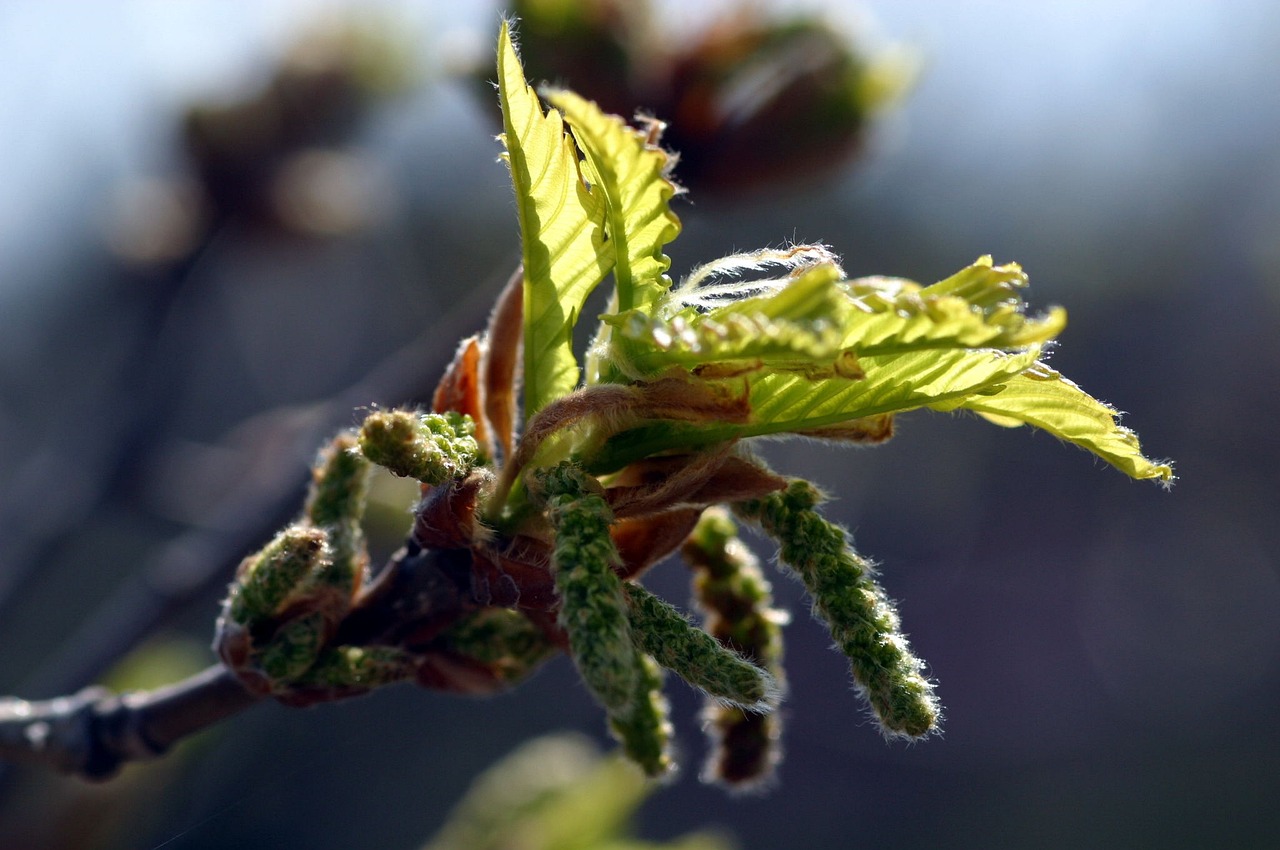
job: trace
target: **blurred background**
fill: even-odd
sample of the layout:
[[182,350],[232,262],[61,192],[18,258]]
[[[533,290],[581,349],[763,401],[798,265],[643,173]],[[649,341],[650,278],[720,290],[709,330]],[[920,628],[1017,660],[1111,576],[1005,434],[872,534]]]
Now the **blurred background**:
[[[655,4],[647,21],[632,4],[543,2],[522,6],[529,75],[568,84],[615,110],[645,109],[675,123],[666,141],[683,152],[682,237],[669,248],[675,274],[730,251],[808,240],[832,244],[852,275],[891,274],[930,283],[989,253],[1030,272],[1032,305],[1065,304],[1072,320],[1051,363],[1094,395],[1121,407],[1151,456],[1175,458],[1180,481],[1170,493],[1136,482],[1047,437],[936,413],[902,416],[896,440],[870,451],[776,443],[767,453],[779,469],[813,478],[840,497],[830,508],[876,561],[948,709],[944,737],[913,746],[882,742],[792,581],[775,580],[776,596],[797,615],[788,630],[785,756],[777,786],[764,796],[732,797],[699,783],[698,696],[669,685],[686,770],[639,809],[635,831],[655,842],[709,827],[747,850],[797,847],[1272,847],[1279,831],[1280,681],[1280,393],[1280,6],[1267,2],[857,2]],[[327,432],[359,421],[361,408],[422,400],[462,334],[475,330],[520,253],[508,173],[497,161],[495,95],[485,87],[500,5],[482,2],[70,2],[0,4],[0,693],[43,699],[101,680],[118,687],[158,686],[206,666],[217,602],[237,562],[299,508],[309,458]],[[605,742],[602,717],[562,658],[511,694],[477,702],[405,687],[306,711],[265,704],[102,787],[12,768],[0,780],[0,845],[7,848],[422,847],[479,772],[535,734],[570,728]],[[406,492],[382,481],[369,523],[384,556],[406,528]],[[684,570],[674,563],[652,573],[651,587],[676,602],[689,598]]]

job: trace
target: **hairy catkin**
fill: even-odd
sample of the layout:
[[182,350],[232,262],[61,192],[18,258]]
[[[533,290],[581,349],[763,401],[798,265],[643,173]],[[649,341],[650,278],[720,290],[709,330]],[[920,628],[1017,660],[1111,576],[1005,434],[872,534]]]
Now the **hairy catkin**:
[[871,567],[851,549],[844,529],[826,520],[813,509],[823,499],[816,487],[802,480],[793,480],[786,491],[735,505],[738,514],[757,523],[780,544],[780,557],[801,579],[814,602],[814,612],[826,622],[837,645],[850,660],[852,673],[887,735],[919,738],[937,729],[940,710],[931,682],[923,675],[924,663],[911,652],[892,603],[874,578]]
[[662,668],[648,655],[639,654],[639,671],[632,703],[626,713],[610,714],[609,720],[610,728],[620,741],[627,756],[641,767],[648,776],[658,777],[668,775],[675,768],[670,746],[672,728],[669,719],[669,705],[662,691]]
[[691,685],[715,697],[754,711],[768,710],[777,703],[778,689],[772,676],[688,621],[677,609],[639,585],[629,584],[624,587],[629,607],[633,638],[639,648],[654,658],[661,666],[673,671]]
[[560,624],[568,635],[571,656],[590,690],[605,707],[611,728],[624,745],[624,750],[652,776],[666,772],[672,763],[667,753],[668,732],[658,673],[633,642],[622,583],[613,567],[620,561],[609,531],[613,518],[599,485],[573,464],[565,463],[535,475],[535,491],[544,503],[555,534],[553,561],[557,591],[561,601]]
[[[681,552],[693,572],[694,597],[705,614],[705,628],[716,640],[769,671],[777,683],[783,679],[781,627],[787,615],[773,608],[771,590],[754,557],[737,536],[736,526],[725,511],[715,507],[705,512]],[[776,713],[757,713],[709,699],[704,709],[705,729],[713,746],[703,768],[703,779],[740,789],[756,788],[770,779],[780,760],[781,717]]]
[[360,453],[355,433],[345,432],[336,437],[320,453],[312,471],[312,481],[305,511],[308,521],[327,532],[331,556],[328,563],[313,571],[312,579],[319,594],[328,589],[333,591],[334,603],[325,606],[331,629],[345,612],[351,596],[364,579],[368,559],[361,523],[366,505],[370,462]]

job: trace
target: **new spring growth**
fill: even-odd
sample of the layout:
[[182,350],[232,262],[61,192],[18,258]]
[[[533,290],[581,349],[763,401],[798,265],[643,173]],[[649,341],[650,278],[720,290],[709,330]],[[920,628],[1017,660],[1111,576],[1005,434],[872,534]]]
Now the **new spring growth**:
[[[250,688],[289,699],[322,662],[327,665],[326,682],[347,670],[362,679],[376,678],[331,655],[334,651],[325,647],[352,606],[352,599],[366,579],[367,555],[360,523],[366,503],[369,461],[360,454],[354,433],[341,433],[321,451],[312,470],[312,480],[302,519],[282,532],[257,555],[245,560],[231,588],[225,608],[230,623],[221,623],[214,644],[223,660]],[[342,687],[355,687],[354,681],[346,681]]]
[[786,491],[736,505],[739,514],[756,522],[780,544],[780,559],[797,573],[814,601],[814,611],[826,622],[837,645],[850,660],[853,675],[888,736],[921,737],[935,730],[939,719],[939,707],[930,682],[923,676],[923,663],[913,655],[900,629],[899,617],[881,587],[874,580],[871,567],[851,550],[844,530],[812,510],[823,499],[813,484],[794,479]]
[[327,531],[304,524],[289,525],[256,554],[244,559],[230,588],[216,632],[214,647],[227,666],[253,691],[261,693],[282,693],[315,662],[326,638],[328,617],[336,616],[346,607],[339,591],[319,578],[333,571],[332,552]]
[[450,411],[445,413],[421,413],[404,410],[377,411],[367,417],[360,430],[359,446],[365,457],[399,476],[413,478],[430,485],[438,485],[466,474],[480,459],[480,448],[474,436],[475,426],[470,416]]
[[610,729],[622,744],[625,754],[650,777],[671,777],[676,766],[671,751],[672,724],[669,719],[669,704],[662,691],[663,671],[653,658],[638,652],[638,672],[632,704],[626,713],[610,714],[608,720]]
[[626,584],[624,590],[628,603],[633,638],[640,649],[653,657],[662,666],[673,671],[688,683],[710,695],[750,710],[759,711],[771,710],[778,702],[779,690],[774,678],[768,673],[727,648],[710,635],[693,625],[673,606],[636,584]]
[[[773,608],[771,590],[755,558],[738,537],[736,525],[725,509],[714,507],[706,510],[680,552],[694,574],[693,587],[695,598],[706,614],[705,629],[719,641],[770,671],[779,682],[783,679],[781,626],[787,621],[786,613]],[[705,730],[713,746],[702,772],[703,781],[718,782],[737,789],[759,788],[771,778],[780,758],[781,718],[777,712],[762,714],[710,699],[704,710]]]
[[561,601],[560,624],[567,633],[572,657],[588,687],[605,708],[613,731],[621,740],[627,753],[652,775],[667,771],[669,764],[665,746],[666,722],[655,689],[661,682],[633,642],[621,580],[613,569],[620,559],[609,532],[614,517],[604,499],[600,485],[571,463],[565,462],[553,468],[536,472],[534,495],[542,501],[555,534],[553,566],[557,591]]
[[355,435],[345,431],[336,437],[320,453],[312,470],[312,481],[305,509],[307,519],[314,525],[325,530],[328,535],[331,557],[329,565],[314,572],[315,583],[320,587],[333,588],[333,601],[325,607],[331,628],[341,618],[357,586],[363,579],[367,561],[361,522],[366,504],[370,463],[360,453]]
[[234,622],[246,626],[277,616],[296,587],[327,558],[327,534],[319,529],[293,524],[282,531],[259,552],[245,559],[239,568],[225,606],[226,615]]

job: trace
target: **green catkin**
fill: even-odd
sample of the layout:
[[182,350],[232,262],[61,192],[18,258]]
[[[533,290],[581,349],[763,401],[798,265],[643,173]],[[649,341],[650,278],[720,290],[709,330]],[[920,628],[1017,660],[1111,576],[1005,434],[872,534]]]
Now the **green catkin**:
[[661,777],[669,775],[675,767],[670,750],[672,728],[669,719],[669,705],[662,691],[662,668],[649,656],[642,654],[638,657],[640,671],[631,708],[624,714],[610,714],[609,720],[610,728],[620,741],[627,756],[641,767],[648,776]]
[[361,524],[367,498],[369,462],[360,452],[355,435],[345,431],[333,439],[320,454],[312,470],[312,482],[305,510],[307,517],[313,525],[323,528],[328,533],[331,558],[329,562],[312,573],[313,584],[334,587],[346,594],[351,593],[364,567],[366,557],[364,539]]
[[258,553],[246,560],[239,570],[228,600],[227,613],[231,620],[242,625],[251,626],[261,620],[275,616],[289,597],[308,575],[328,562],[327,533],[320,529],[293,524],[282,531]]
[[756,522],[780,544],[780,559],[798,574],[813,599],[815,612],[826,622],[837,645],[850,660],[853,675],[874,710],[885,734],[919,738],[937,729],[939,706],[931,684],[923,673],[923,663],[913,655],[899,628],[898,615],[881,587],[875,582],[870,565],[851,550],[844,529],[824,519],[813,509],[823,498],[814,486],[802,480],[793,480],[786,491],[735,505],[739,515]]
[[359,519],[363,513],[367,489],[367,474],[370,464],[360,453],[355,434],[344,432],[335,437],[319,454],[312,470],[312,483],[305,508],[308,519],[316,526],[327,527]]
[[475,426],[470,416],[454,412],[424,414],[404,410],[377,411],[366,418],[359,432],[359,446],[365,457],[399,476],[413,478],[430,485],[438,485],[465,475],[480,461],[480,448],[474,436]]
[[557,590],[561,601],[559,621],[568,636],[571,656],[589,688],[605,708],[611,728],[624,745],[624,750],[652,776],[667,771],[670,762],[665,743],[667,736],[658,674],[633,643],[622,583],[613,568],[619,557],[609,532],[613,517],[597,483],[573,464],[563,463],[535,476],[535,493],[542,499],[555,533],[553,560]]
[[628,584],[624,588],[629,606],[632,636],[638,648],[652,656],[661,666],[673,671],[691,685],[721,699],[755,711],[769,710],[777,703],[778,689],[772,676],[727,648],[706,632],[693,625],[674,607],[637,584]]
[[[736,525],[726,511],[718,507],[706,510],[682,549],[682,555],[693,571],[693,595],[706,614],[706,630],[722,644],[731,647],[782,680],[782,628],[787,615],[773,608],[771,590],[755,559],[738,537]],[[776,713],[761,714],[709,699],[704,711],[705,729],[713,744],[703,768],[704,781],[719,782],[734,788],[750,789],[768,782],[780,760],[781,717]]]

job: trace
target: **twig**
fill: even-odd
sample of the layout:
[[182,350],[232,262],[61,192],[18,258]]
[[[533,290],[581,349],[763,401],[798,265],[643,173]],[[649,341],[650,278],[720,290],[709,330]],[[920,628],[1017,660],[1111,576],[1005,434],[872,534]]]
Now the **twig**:
[[0,757],[7,761],[37,763],[91,780],[103,780],[115,774],[124,763],[163,756],[177,741],[207,728],[255,704],[261,698],[248,692],[228,670],[217,664],[181,682],[155,691],[115,695],[100,687],[89,687],[71,696],[35,702],[12,698],[0,698]]
[[[0,697],[0,761],[36,763],[90,780],[108,779],[125,763],[160,757],[181,739],[204,730],[250,707],[263,697],[248,691],[226,667],[217,664],[181,682],[152,691],[115,695],[100,686],[88,687],[70,696],[40,701]],[[470,590],[468,554],[462,551],[423,550],[410,541],[390,559],[364,591],[334,639],[350,645],[391,644],[476,607]],[[343,699],[353,692],[336,692],[326,699]]]

